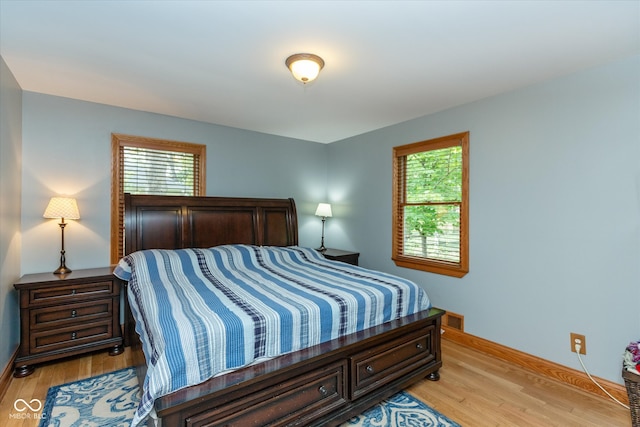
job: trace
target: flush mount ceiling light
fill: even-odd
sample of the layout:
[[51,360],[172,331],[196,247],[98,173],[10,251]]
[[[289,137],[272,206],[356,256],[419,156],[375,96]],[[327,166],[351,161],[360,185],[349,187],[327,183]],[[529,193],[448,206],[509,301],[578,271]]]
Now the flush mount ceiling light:
[[294,78],[305,84],[310,82],[317,78],[320,71],[324,66],[324,60],[320,57],[316,55],[307,53],[300,53],[289,56],[286,60],[285,63],[290,70]]

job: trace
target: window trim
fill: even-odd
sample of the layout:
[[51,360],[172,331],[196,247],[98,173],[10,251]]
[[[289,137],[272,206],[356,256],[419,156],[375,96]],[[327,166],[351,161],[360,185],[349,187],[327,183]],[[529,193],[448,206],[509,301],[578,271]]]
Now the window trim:
[[[467,274],[469,269],[469,154],[469,131],[395,147],[393,151],[392,227],[392,259],[397,266],[425,271],[460,278]],[[401,181],[403,177],[399,158],[415,153],[446,148],[460,145],[462,149],[462,195],[460,209],[460,261],[457,263],[405,255],[401,253],[402,243],[399,238],[403,233],[403,206],[402,201],[405,197],[399,194],[400,190],[405,191],[405,183]]]
[[199,167],[196,186],[194,190],[195,196],[202,196],[206,194],[206,145],[129,135],[112,133],[112,170],[111,193],[111,221],[110,244],[110,259],[111,264],[117,263],[121,256],[121,244],[123,240],[119,239],[120,230],[122,230],[124,218],[120,218],[124,195],[120,192],[122,175],[120,168],[122,147],[134,147],[157,150],[181,152],[197,155],[199,160]]

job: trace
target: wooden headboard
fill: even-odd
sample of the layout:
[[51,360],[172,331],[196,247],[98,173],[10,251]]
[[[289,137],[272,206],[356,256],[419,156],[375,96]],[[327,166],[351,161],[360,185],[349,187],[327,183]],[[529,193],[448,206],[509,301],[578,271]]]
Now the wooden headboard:
[[224,197],[200,197],[137,195],[125,194],[125,254],[144,249],[175,249],[195,247],[200,248],[216,246],[224,244],[246,244],[280,246],[298,245],[298,229],[295,203],[293,199],[236,198]]

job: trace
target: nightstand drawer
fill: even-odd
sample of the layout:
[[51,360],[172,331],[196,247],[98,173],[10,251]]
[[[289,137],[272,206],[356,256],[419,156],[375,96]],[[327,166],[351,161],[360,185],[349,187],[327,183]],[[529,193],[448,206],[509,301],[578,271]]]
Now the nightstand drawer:
[[79,346],[83,344],[93,343],[97,341],[108,339],[113,337],[112,323],[109,318],[103,321],[60,328],[53,330],[35,331],[31,333],[30,352],[34,354]]
[[35,329],[54,328],[61,327],[71,324],[77,325],[105,318],[108,319],[111,317],[113,308],[113,299],[105,299],[84,303],[72,304],[53,307],[46,307],[30,310],[30,320],[31,328]]
[[113,281],[105,281],[101,282],[72,284],[55,287],[43,287],[29,290],[29,302],[30,306],[37,304],[54,304],[57,302],[68,302],[76,300],[80,300],[84,301],[88,298],[110,296],[114,293],[113,285]]

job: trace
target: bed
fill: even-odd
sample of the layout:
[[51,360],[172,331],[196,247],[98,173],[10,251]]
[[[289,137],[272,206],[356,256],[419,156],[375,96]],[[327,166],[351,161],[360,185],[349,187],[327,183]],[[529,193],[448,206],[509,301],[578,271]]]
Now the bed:
[[[358,315],[328,315],[319,308],[305,308],[306,312],[318,311],[320,319],[331,320],[327,324],[299,335],[306,338],[279,339],[277,352],[256,351],[258,340],[249,336],[248,342],[256,344],[242,361],[222,366],[199,383],[185,383],[174,391],[146,397],[147,405],[152,405],[152,417],[148,417],[148,425],[177,426],[224,426],[337,425],[422,378],[437,380],[441,365],[440,324],[444,312],[433,307],[411,288],[404,288],[405,280],[387,275],[376,276],[369,270],[325,259],[315,250],[298,247],[296,206],[292,199],[154,196],[126,194],[125,199],[125,250],[127,257],[120,264],[130,269],[134,258],[149,260],[159,270],[138,276],[174,276],[174,271],[202,269],[213,273],[201,282],[217,282],[215,293],[227,286],[224,277],[241,275],[260,288],[260,292],[284,295],[288,305],[287,291],[274,287],[281,282],[286,287],[300,280],[298,274],[312,276],[333,289],[341,288],[340,301],[359,300],[356,281],[388,282],[401,290],[402,297],[380,295],[373,299],[406,300],[407,308],[388,310],[373,321],[374,308],[359,309],[366,321],[357,321],[358,326],[347,325],[347,319],[357,319]],[[141,315],[140,302],[148,298],[140,296],[139,278],[125,285],[125,345],[132,346],[140,384],[146,394],[155,371],[170,372],[165,366],[158,368],[159,352],[150,349],[149,336],[144,331],[152,328],[154,314]],[[198,295],[184,298],[199,314]],[[308,325],[307,318],[294,315],[298,324]],[[153,313],[162,304],[154,302],[146,310]],[[254,264],[265,265],[268,272],[254,270]],[[243,264],[241,272],[226,267]],[[193,347],[183,338],[179,338],[185,348]],[[277,304],[270,299],[268,303],[260,300],[258,304]],[[343,313],[341,308],[333,307],[334,313]],[[252,298],[242,294],[242,303]],[[157,286],[157,278],[148,286]],[[287,275],[296,269],[294,278]],[[270,274],[269,282],[261,279]],[[188,361],[187,366],[200,364]],[[208,266],[214,260],[217,267]],[[388,300],[382,306],[391,307]],[[285,317],[293,317],[287,310]],[[139,408],[139,414],[147,414]]]

